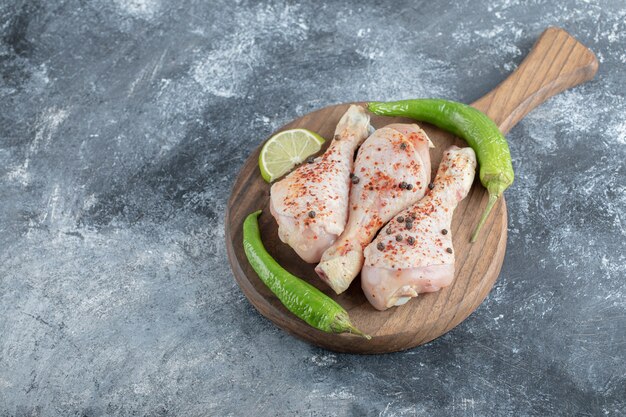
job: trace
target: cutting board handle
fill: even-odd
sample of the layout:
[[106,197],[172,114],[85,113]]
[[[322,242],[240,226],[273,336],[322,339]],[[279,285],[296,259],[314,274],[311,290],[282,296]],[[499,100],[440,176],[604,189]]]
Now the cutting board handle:
[[472,104],[472,106],[486,113],[499,127],[502,132],[506,133],[530,111],[552,96],[593,78],[598,70],[598,62],[593,52],[578,41],[563,29],[554,27],[550,27],[544,31],[528,55],[517,69],[493,90]]

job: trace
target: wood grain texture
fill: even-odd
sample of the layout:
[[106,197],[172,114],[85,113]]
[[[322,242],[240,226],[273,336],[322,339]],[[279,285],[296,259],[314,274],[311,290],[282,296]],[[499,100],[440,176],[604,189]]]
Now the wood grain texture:
[[[278,239],[276,222],[269,213],[269,185],[262,180],[257,164],[260,146],[246,161],[233,187],[225,219],[225,234],[228,256],[236,281],[248,299],[263,315],[290,333],[312,343],[334,351],[372,354],[399,351],[428,342],[452,329],[473,312],[488,294],[498,276],[505,254],[507,231],[507,213],[504,197],[496,205],[477,242],[469,244],[470,234],[488,200],[487,193],[477,178],[467,198],[460,203],[455,212],[452,224],[453,242],[456,255],[456,273],[453,285],[435,293],[423,294],[403,306],[379,312],[366,301],[358,277],[346,292],[338,296],[318,279],[313,266],[300,260],[293,250]],[[528,56],[516,71],[492,91],[472,104],[492,118],[503,132],[507,132],[528,112],[554,94],[593,78],[598,65],[593,53],[560,28],[549,28],[541,36]],[[289,271],[311,283],[339,302],[349,313],[356,326],[374,337],[370,341],[347,334],[338,335],[325,333],[310,327],[290,313],[260,280],[247,261],[242,246],[242,222],[249,213],[259,209],[264,210],[259,220],[263,241],[270,254]],[[284,126],[280,130],[302,127],[318,132],[326,138],[331,138],[337,123],[350,104],[341,104],[321,109],[303,116]],[[444,151],[449,145],[467,146],[463,141],[429,125],[420,123],[437,147],[431,151],[433,177]],[[377,128],[396,122],[413,122],[407,119],[372,116],[372,124]]]
[[529,112],[550,97],[576,85],[592,79],[596,74],[598,67],[598,62],[593,52],[575,39],[563,29],[551,27],[544,31],[526,58],[514,72],[493,90],[471,105],[484,112],[496,122],[502,132],[506,133]]

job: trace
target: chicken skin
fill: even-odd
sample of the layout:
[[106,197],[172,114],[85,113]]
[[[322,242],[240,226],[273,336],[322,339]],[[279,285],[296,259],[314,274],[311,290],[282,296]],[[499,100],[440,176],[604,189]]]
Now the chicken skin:
[[305,262],[317,263],[326,249],[331,246],[343,231],[348,217],[348,201],[354,153],[358,146],[367,138],[370,129],[369,118],[363,107],[352,105],[340,120],[336,128],[334,138],[326,152],[309,163],[305,163],[270,188],[270,210],[279,225],[278,233],[280,240],[292,247]]
[[356,159],[350,194],[348,222],[344,231],[334,244],[325,251],[316,269],[317,274],[338,294],[346,290],[361,269],[364,260],[363,250],[374,237],[379,229],[397,213],[422,198],[430,180],[430,163],[429,148],[432,144],[424,131],[414,124],[392,124],[375,131],[360,147]]
[[452,244],[451,223],[453,212],[459,202],[466,197],[473,183],[477,163],[474,151],[470,148],[460,148],[453,146],[446,150],[435,179],[433,188],[421,201],[397,214],[365,250],[365,261],[361,276],[362,289],[370,303],[378,310],[383,310],[406,303],[410,298],[417,297],[419,293],[436,291],[451,284],[455,273],[455,256]]

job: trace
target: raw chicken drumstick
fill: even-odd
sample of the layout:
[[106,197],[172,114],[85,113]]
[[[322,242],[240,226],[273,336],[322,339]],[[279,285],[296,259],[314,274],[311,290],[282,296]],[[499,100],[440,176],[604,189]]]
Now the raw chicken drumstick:
[[286,177],[272,186],[270,192],[270,210],[279,225],[278,233],[281,240],[293,248],[296,253],[305,261],[311,263],[319,262],[322,253],[333,244],[344,229],[348,215],[348,202],[350,178],[355,150],[369,134],[369,117],[361,106],[351,105],[347,112],[341,118],[336,128],[334,138],[326,152],[309,163],[304,163]]
[[423,292],[434,292],[451,284],[455,270],[454,264],[455,258],[450,230],[453,212],[459,202],[467,196],[473,182],[477,163],[474,151],[470,148],[460,148],[453,146],[445,152],[434,182],[434,187],[421,201],[400,213],[384,227],[379,235],[365,250],[365,262],[361,275],[362,288],[367,298],[376,309],[383,310],[406,303],[409,299]]
[[343,233],[332,246],[325,251],[316,269],[317,274],[338,294],[346,290],[352,281],[358,274],[363,264],[363,250],[373,238],[378,230],[398,212],[422,198],[430,180],[430,166],[429,145],[432,145],[425,132],[414,124],[392,124],[375,131],[364,143],[359,150],[356,159],[350,194],[348,223]]

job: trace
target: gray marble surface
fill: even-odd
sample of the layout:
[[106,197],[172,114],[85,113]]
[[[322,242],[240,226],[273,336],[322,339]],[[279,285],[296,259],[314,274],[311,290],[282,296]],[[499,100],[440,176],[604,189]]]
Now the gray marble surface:
[[[234,416],[625,416],[626,412],[626,6],[623,0],[542,2],[521,0],[380,2],[350,0],[340,2],[111,0],[107,1],[3,1],[0,11],[0,416],[139,415]],[[553,98],[533,112],[508,135],[518,178],[507,194],[509,211],[509,245],[501,276],[489,297],[470,318],[441,339],[407,352],[371,357],[330,353],[294,339],[257,314],[237,288],[226,260],[223,226],[225,205],[233,180],[246,157],[273,129],[308,111],[336,102],[438,96],[469,102],[490,90],[518,65],[543,29],[550,25],[563,26],[596,52],[601,66],[596,80]]]

